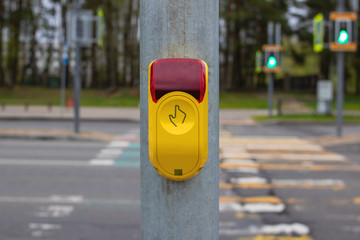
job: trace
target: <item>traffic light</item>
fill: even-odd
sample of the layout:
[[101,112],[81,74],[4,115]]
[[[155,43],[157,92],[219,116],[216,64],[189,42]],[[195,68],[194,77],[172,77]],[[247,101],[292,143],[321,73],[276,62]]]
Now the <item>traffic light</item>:
[[313,48],[314,52],[319,52],[323,51],[324,47],[324,17],[322,13],[319,13],[314,17],[313,22]]
[[281,46],[277,45],[264,45],[263,48],[263,60],[264,58],[263,71],[266,72],[279,72],[281,71],[280,64],[280,56]]
[[330,49],[333,51],[356,51],[357,47],[357,14],[352,12],[333,12],[330,14],[331,26]]
[[347,31],[348,30],[341,30],[339,34],[338,41],[339,44],[347,44],[349,41],[349,35]]
[[270,56],[268,60],[267,67],[270,69],[276,68],[277,66],[277,61],[275,57],[274,56]]

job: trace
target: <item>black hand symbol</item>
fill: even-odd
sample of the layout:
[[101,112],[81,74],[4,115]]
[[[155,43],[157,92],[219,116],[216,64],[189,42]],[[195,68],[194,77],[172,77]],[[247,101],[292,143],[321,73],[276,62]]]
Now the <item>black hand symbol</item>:
[[186,113],[182,111],[178,105],[175,105],[175,113],[173,117],[173,115],[169,115],[170,122],[176,127],[181,123],[182,125],[184,122],[186,117]]

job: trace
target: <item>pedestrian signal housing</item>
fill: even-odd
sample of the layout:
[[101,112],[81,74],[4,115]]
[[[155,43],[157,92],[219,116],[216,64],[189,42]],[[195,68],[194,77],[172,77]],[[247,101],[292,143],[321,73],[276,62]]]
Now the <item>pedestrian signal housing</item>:
[[179,58],[158,59],[151,63],[149,67],[148,104],[149,116],[149,155],[151,164],[159,174],[168,179],[176,181],[182,181],[193,177],[198,174],[205,164],[207,160],[208,150],[208,69],[207,65],[204,61],[196,59]]
[[357,50],[357,14],[353,12],[332,12],[330,15],[331,25],[330,48],[333,51],[348,51],[352,52]]
[[279,72],[281,71],[280,62],[280,56],[281,46],[277,45],[264,45],[263,48],[263,60],[264,58],[263,67],[263,71],[268,73],[275,72]]

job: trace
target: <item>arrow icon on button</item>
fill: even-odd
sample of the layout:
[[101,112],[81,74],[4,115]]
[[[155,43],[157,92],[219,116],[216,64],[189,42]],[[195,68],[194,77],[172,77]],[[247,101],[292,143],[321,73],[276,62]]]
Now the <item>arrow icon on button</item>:
[[186,118],[186,113],[181,110],[180,109],[179,105],[175,105],[175,114],[173,115],[169,115],[170,122],[176,127],[181,123],[182,124],[183,124]]

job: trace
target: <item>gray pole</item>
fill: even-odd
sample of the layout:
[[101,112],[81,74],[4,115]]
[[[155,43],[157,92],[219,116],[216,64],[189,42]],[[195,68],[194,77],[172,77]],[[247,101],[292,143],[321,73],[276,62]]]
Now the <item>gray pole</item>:
[[79,112],[80,98],[81,78],[81,67],[80,69],[81,54],[79,40],[79,34],[80,30],[78,22],[79,18],[80,8],[80,0],[76,0],[75,4],[76,4],[75,10],[76,20],[76,27],[75,46],[76,62],[74,78],[74,131],[75,133],[79,133]]
[[273,101],[274,84],[274,73],[269,73],[269,77],[268,90],[268,117],[271,118],[272,118]]
[[[140,0],[140,27],[141,31],[140,48],[140,83],[141,99],[140,103],[141,117],[141,181],[142,239],[147,240],[170,240],[194,239],[213,240],[218,239],[219,181],[219,64],[219,0],[188,0],[184,1],[172,0]],[[196,58],[204,60],[208,65],[209,69],[208,144],[208,157],[207,162],[201,172],[193,178],[182,182],[174,182],[161,177],[153,168],[149,160],[148,137],[148,66],[153,60],[174,57]]]
[[65,115],[64,114],[65,102],[65,97],[66,79],[66,67],[68,63],[68,49],[67,45],[64,40],[63,49],[62,65],[61,74],[61,89],[60,100],[61,112],[61,116]]
[[[336,107],[337,111],[336,124],[336,128],[337,136],[340,137],[342,136],[342,131],[343,117],[342,112],[343,114],[344,91],[344,76],[345,56],[345,52],[341,51],[342,52],[337,52],[337,72],[338,80],[337,78],[338,83],[337,90],[337,103]],[[344,0],[338,0],[337,5],[337,12],[341,12],[345,11],[345,4]]]
[[[274,83],[274,73],[269,73],[268,92],[268,117],[271,118],[272,118],[273,101]],[[274,24],[273,22],[269,22],[268,25],[268,44],[271,45],[274,43]]]

